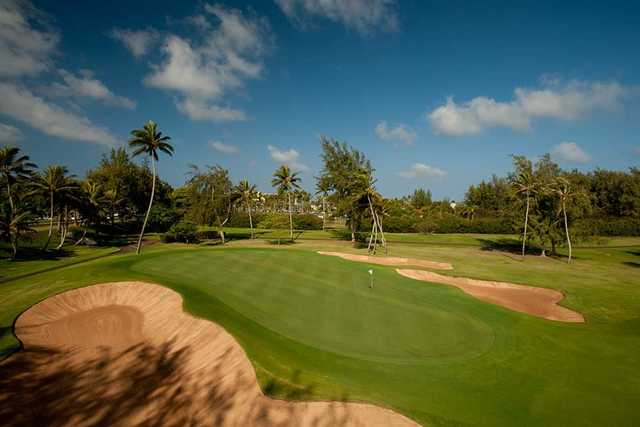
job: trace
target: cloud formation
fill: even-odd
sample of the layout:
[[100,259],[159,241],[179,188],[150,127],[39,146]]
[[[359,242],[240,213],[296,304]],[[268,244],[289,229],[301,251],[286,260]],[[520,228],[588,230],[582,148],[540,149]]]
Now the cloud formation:
[[272,145],[268,145],[267,148],[269,152],[271,159],[276,162],[282,164],[287,164],[292,170],[297,171],[305,172],[309,170],[308,166],[298,161],[300,155],[298,151],[294,149],[284,150]]
[[515,88],[514,97],[510,102],[502,102],[483,96],[458,104],[450,96],[445,104],[426,114],[426,118],[436,133],[451,136],[461,136],[476,135],[489,128],[498,127],[506,127],[521,131],[530,129],[532,120],[538,118],[552,118],[562,120],[576,120],[596,110],[611,110],[619,107],[622,99],[631,89],[616,82],[593,82],[573,80],[565,83],[547,80],[543,82],[542,87],[538,89]]
[[[55,53],[59,39],[58,32],[49,27],[47,16],[28,2],[19,0],[3,0],[0,4],[0,76],[11,77],[34,76],[48,69],[51,64],[51,56]],[[35,22],[38,26],[38,30],[30,24]]]
[[551,154],[552,157],[557,160],[562,160],[570,162],[581,163],[587,163],[591,160],[591,156],[587,153],[580,147],[574,142],[563,142],[553,147]]
[[226,144],[219,141],[211,140],[213,141],[209,141],[209,145],[215,150],[223,154],[228,155],[234,155],[239,153],[239,150],[237,146],[229,144]]
[[399,172],[398,173],[399,176],[406,179],[429,178],[443,178],[446,176],[446,172],[436,167],[417,162],[410,166],[407,170]]
[[300,27],[306,27],[314,18],[323,18],[343,25],[348,28],[356,31],[362,35],[371,35],[378,31],[396,31],[398,27],[398,18],[395,10],[396,0],[274,0],[286,16],[296,25]]
[[[168,35],[163,45],[164,58],[163,62],[153,67],[152,71],[144,80],[147,85],[157,88],[176,92],[180,95],[176,100],[176,106],[181,112],[193,120],[224,121],[239,121],[246,120],[246,115],[243,111],[219,105],[232,89],[241,88],[247,80],[259,78],[263,68],[263,57],[270,47],[272,37],[267,21],[251,14],[243,14],[240,10],[205,4],[204,9],[206,14],[193,17],[188,21],[197,28],[199,37],[195,39],[189,39],[173,34]],[[210,23],[212,18],[217,21],[217,25]]]
[[117,140],[109,131],[92,123],[88,118],[68,112],[57,106],[47,102],[43,99],[35,95],[26,88],[12,83],[0,82],[0,114],[4,114],[28,125],[48,135],[74,140],[110,145],[116,144]]
[[134,30],[115,28],[110,33],[111,37],[120,42],[129,50],[134,57],[139,58],[146,55],[152,46],[159,38],[159,33],[154,29],[150,28],[143,30]]
[[375,128],[375,132],[378,137],[384,140],[395,141],[400,141],[407,145],[413,145],[417,137],[417,133],[405,125],[400,124],[395,127],[389,128],[386,121],[380,121]]
[[13,126],[6,124],[0,123],[0,143],[6,144],[20,142],[24,137],[21,131],[17,128]]
[[54,82],[45,89],[48,95],[59,97],[67,97],[79,99],[84,98],[99,102],[106,105],[130,109],[136,109],[136,103],[132,100],[128,98],[114,94],[104,83],[95,78],[91,70],[82,69],[79,76],[62,69],[57,71],[63,82]]

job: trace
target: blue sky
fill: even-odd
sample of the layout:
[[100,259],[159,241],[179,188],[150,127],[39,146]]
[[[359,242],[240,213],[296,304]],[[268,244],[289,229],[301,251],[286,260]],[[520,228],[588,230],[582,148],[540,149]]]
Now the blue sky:
[[304,186],[311,191],[321,164],[319,134],[345,141],[368,154],[376,170],[379,190],[386,196],[402,196],[417,187],[430,188],[436,197],[462,198],[468,185],[511,170],[510,154],[537,156],[549,151],[563,167],[590,170],[598,167],[624,170],[640,163],[640,53],[640,3],[562,2],[493,2],[475,6],[464,1],[324,0],[265,0],[253,2],[93,1],[80,2],[0,0],[0,142],[20,145],[41,167],[53,163],[67,164],[79,177],[97,164],[102,153],[126,142],[130,130],[153,118],[172,139],[176,156],[160,160],[160,176],[175,186],[183,183],[188,164],[219,164],[230,169],[233,180],[247,178],[268,191],[271,174],[282,161],[301,171]]

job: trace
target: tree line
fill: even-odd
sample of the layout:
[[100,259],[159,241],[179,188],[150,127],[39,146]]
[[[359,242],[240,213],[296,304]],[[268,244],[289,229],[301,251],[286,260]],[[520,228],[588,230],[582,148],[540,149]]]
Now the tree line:
[[623,234],[640,234],[637,225],[640,218],[640,170],[632,168],[627,172],[601,170],[586,173],[562,170],[547,154],[533,161],[522,156],[513,156],[513,170],[504,177],[493,176],[490,180],[469,187],[463,201],[434,200],[430,191],[420,188],[403,198],[383,198],[376,188],[375,170],[365,154],[344,142],[325,137],[320,139],[323,167],[314,179],[314,195],[302,189],[300,175],[287,165],[279,165],[272,178],[273,194],[260,193],[255,184],[243,179],[234,185],[228,170],[218,165],[201,167],[190,164],[184,185],[175,189],[157,176],[157,164],[162,155],[170,157],[174,151],[169,137],[160,132],[156,123],[149,121],[140,129],[132,130],[128,146],[115,149],[104,155],[97,167],[88,171],[83,179],[73,176],[64,165],[51,165],[41,171],[17,146],[0,148],[0,178],[2,182],[0,208],[0,238],[9,244],[11,257],[16,258],[20,242],[32,235],[34,225],[46,219],[48,228],[41,250],[48,251],[55,234],[59,240],[54,249],[61,249],[66,242],[90,244],[98,237],[106,240],[138,231],[136,251],[140,252],[146,231],[163,232],[167,240],[194,241],[198,226],[213,226],[224,245],[226,226],[247,226],[253,239],[255,227],[275,228],[288,227],[290,239],[294,238],[294,228],[308,227],[326,229],[328,217],[343,222],[351,242],[362,241],[374,253],[380,245],[386,249],[385,232],[462,232],[519,233],[522,240],[522,255],[530,244],[555,253],[559,245],[566,244],[570,254],[572,238],[594,233],[596,224],[623,224]]

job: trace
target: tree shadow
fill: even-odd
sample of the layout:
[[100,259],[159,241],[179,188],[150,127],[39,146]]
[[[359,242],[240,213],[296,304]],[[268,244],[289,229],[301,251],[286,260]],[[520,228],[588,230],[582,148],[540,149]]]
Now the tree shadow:
[[[254,378],[233,373],[234,360],[228,360],[230,348],[195,368],[188,360],[196,350],[190,346],[176,346],[172,340],[156,346],[142,342],[123,349],[103,347],[91,351],[68,349],[62,350],[43,347],[24,349],[0,363],[0,419],[5,426],[103,426],[112,425],[161,426],[178,427],[192,425],[252,425],[287,426],[300,424],[301,416],[311,425],[335,426],[351,424],[347,412],[339,409],[345,402],[330,402],[320,411],[305,414],[303,406],[270,399],[261,394]],[[300,374],[297,370],[290,382],[270,381],[265,388],[268,393],[291,399],[302,399],[312,397],[313,386],[298,386]]]
[[59,249],[50,249],[44,250],[41,248],[30,246],[20,246],[18,250],[16,258],[13,262],[22,262],[44,260],[58,260],[72,256],[76,253],[73,249],[66,247]]
[[640,262],[630,261],[626,261],[622,263],[624,264],[624,265],[632,267],[640,268]]

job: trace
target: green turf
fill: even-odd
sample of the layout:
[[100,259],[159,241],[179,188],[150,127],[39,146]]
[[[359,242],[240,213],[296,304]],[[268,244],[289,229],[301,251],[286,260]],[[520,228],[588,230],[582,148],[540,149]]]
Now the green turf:
[[[586,314],[587,324],[565,324],[531,317],[478,301],[452,287],[418,282],[397,275],[391,267],[373,266],[315,254],[310,249],[352,249],[340,242],[304,242],[276,249],[263,242],[239,242],[240,245],[263,245],[256,248],[177,248],[162,244],[147,250],[141,255],[116,255],[0,284],[0,351],[9,352],[17,345],[8,329],[19,312],[51,294],[82,285],[115,280],[143,279],[166,285],[183,294],[187,311],[220,323],[240,341],[254,365],[263,387],[274,379],[310,390],[309,398],[345,398],[370,401],[392,407],[427,425],[637,425],[640,421],[637,409],[640,395],[640,248],[605,248],[576,250],[576,261],[570,266],[558,259],[529,258],[524,262],[514,255],[471,247],[397,245],[392,248],[393,255],[408,255],[453,262],[456,274],[518,282],[561,289],[568,294],[567,305]],[[374,268],[375,288],[368,288],[368,268]]]

